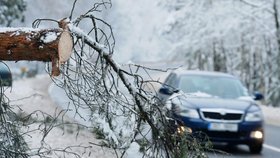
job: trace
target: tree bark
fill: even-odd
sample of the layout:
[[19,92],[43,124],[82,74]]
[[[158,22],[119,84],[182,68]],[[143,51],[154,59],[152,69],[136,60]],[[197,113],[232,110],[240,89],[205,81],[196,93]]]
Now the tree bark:
[[13,61],[25,60],[30,61],[40,61],[47,62],[52,61],[52,76],[59,76],[60,72],[59,68],[62,63],[69,59],[72,49],[73,45],[72,38],[68,30],[69,29],[47,29],[39,30],[41,29],[18,28],[0,28],[0,60]]

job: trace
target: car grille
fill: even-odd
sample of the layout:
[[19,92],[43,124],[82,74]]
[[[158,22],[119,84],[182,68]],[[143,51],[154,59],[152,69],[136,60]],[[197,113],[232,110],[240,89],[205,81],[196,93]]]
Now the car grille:
[[226,121],[235,122],[239,122],[241,121],[243,116],[243,112],[241,111],[230,110],[224,109],[202,109],[201,112],[202,118],[208,121]]

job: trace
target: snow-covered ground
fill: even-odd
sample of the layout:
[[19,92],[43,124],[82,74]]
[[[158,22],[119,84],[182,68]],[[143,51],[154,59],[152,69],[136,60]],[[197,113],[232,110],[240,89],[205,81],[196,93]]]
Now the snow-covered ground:
[[[80,108],[81,109],[76,109],[72,102],[70,100],[67,96],[67,95],[63,89],[57,86],[54,83],[49,86],[48,91],[50,97],[52,101],[61,108],[66,109],[68,109],[67,116],[68,116],[74,119],[81,124],[86,126],[90,126],[90,122],[87,120],[90,120],[90,112],[87,110]],[[78,116],[76,111],[78,111],[79,115]]]
[[[13,110],[24,115],[32,113],[35,111],[41,111],[41,112],[37,112],[38,116],[36,119],[34,114],[34,119],[41,120],[43,116],[39,114],[42,112],[54,116],[58,116],[58,113],[65,109],[58,106],[51,100],[48,90],[52,82],[50,77],[47,75],[40,75],[33,78],[18,80],[14,82],[11,90],[9,89],[5,92],[9,99]],[[89,143],[98,143],[101,141],[97,139],[90,129],[84,128],[78,129],[76,125],[65,125],[67,126],[62,126],[52,129],[45,139],[45,142],[52,147],[62,149],[68,146],[72,146],[71,151],[83,154],[83,157],[99,158],[106,157],[115,157],[114,152],[107,149],[95,146]],[[39,131],[35,131],[30,133],[26,139],[31,148],[36,148],[40,147],[42,136],[43,138],[43,133]],[[63,118],[61,114],[57,121],[71,122],[75,122],[77,121],[71,118],[66,115]],[[39,122],[32,125],[29,130],[36,129],[40,126],[40,122]],[[87,149],[72,147],[76,145],[77,146],[90,146]],[[63,98],[60,99],[63,100]]]
[[274,125],[279,126],[280,126],[280,107],[274,108],[275,107],[270,107],[263,105],[261,105],[261,109],[262,108],[265,120],[265,123]]

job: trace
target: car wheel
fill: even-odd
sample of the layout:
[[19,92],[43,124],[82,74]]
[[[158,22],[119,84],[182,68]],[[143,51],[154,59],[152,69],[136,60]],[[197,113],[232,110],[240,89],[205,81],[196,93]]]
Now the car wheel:
[[258,154],[262,151],[262,143],[254,143],[256,144],[252,144],[249,146],[250,150],[251,153]]

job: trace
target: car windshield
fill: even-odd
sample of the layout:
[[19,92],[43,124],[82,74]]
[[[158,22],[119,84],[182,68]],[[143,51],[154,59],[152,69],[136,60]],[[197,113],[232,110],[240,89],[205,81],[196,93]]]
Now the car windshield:
[[229,77],[214,76],[200,75],[184,75],[186,76],[181,76],[179,79],[179,83],[178,88],[184,92],[190,94],[197,94],[200,96],[218,97],[221,98],[232,99],[244,97],[249,97],[248,92],[247,90],[238,79],[233,78]]

